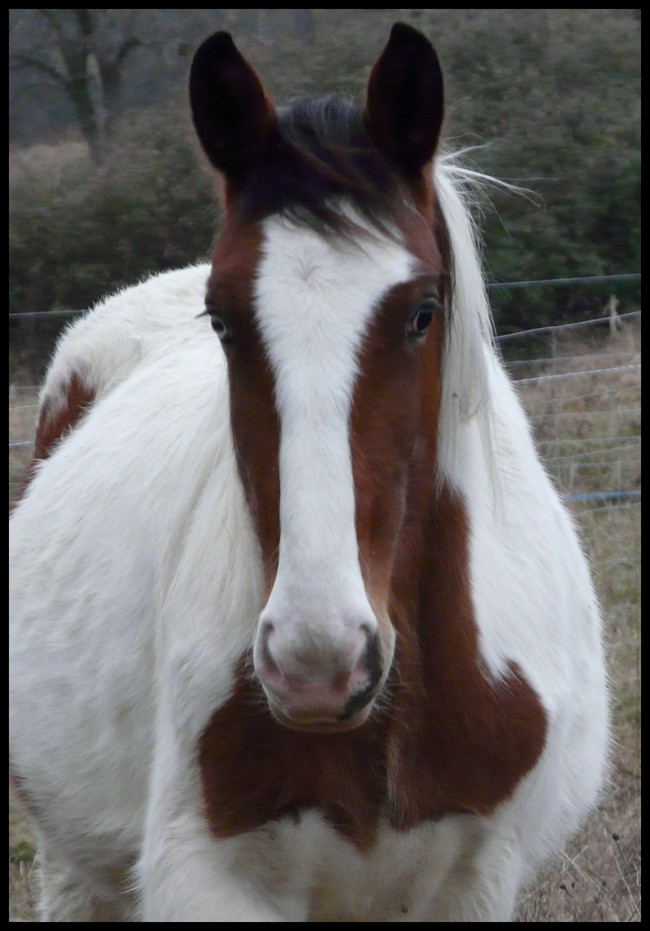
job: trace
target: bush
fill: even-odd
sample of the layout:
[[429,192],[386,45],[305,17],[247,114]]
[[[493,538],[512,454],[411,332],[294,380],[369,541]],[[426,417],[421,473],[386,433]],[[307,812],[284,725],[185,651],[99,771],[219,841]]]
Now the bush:
[[214,186],[206,172],[200,172],[190,130],[179,129],[180,120],[171,105],[154,112],[139,114],[137,122],[122,128],[114,140],[104,168],[93,168],[86,152],[78,147],[67,158],[65,147],[52,148],[36,166],[16,165],[11,184],[10,231],[10,311],[83,308],[95,302],[101,295],[156,271],[180,266],[207,256],[219,220]]
[[[493,189],[482,221],[489,278],[498,282],[636,272],[640,267],[640,208],[639,23],[629,10],[386,10],[358,11],[314,10],[315,30],[307,50],[303,39],[287,34],[270,43],[249,39],[242,46],[280,101],[287,93],[362,92],[370,64],[396,18],[406,19],[433,37],[446,75],[448,108],[447,134],[459,146],[479,144],[474,154],[475,168],[533,190],[535,197],[516,197]],[[122,125],[101,171],[93,169],[81,145],[53,147],[38,165],[19,158],[12,173],[10,220],[10,310],[86,307],[107,291],[161,269],[179,266],[206,256],[218,222],[213,184],[199,167],[185,97],[153,111],[130,111],[130,125]],[[594,316],[614,290],[624,311],[639,305],[638,285],[493,291],[498,327],[503,332]],[[284,23],[288,11],[269,11],[270,20]]]

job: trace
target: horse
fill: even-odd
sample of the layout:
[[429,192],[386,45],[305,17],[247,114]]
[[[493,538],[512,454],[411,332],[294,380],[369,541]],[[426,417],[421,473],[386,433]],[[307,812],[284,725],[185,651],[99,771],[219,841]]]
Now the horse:
[[468,203],[473,173],[440,143],[444,110],[442,71],[431,42],[413,27],[396,22],[370,74],[363,105],[327,96],[274,107],[257,74],[225,31],[207,38],[193,57],[189,82],[191,113],[200,145],[220,184],[224,218],[209,263],[161,273],[105,299],[64,333],[41,391],[33,475],[11,519],[11,774],[37,826],[41,921],[509,921],[520,889],[563,844],[597,803],[608,765],[608,704],[601,617],[587,562],[572,522],[536,452],[529,425],[495,345],[477,234]]

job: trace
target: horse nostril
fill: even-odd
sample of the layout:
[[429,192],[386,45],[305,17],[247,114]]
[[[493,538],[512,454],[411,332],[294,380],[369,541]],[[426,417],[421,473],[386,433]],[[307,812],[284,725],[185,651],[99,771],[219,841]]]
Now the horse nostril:
[[381,643],[378,631],[371,632],[365,627],[367,636],[367,644],[361,660],[364,664],[368,672],[369,680],[374,687],[382,677],[383,669],[383,659]]
[[346,722],[372,703],[383,675],[383,655],[379,637],[375,627],[367,623],[350,624],[346,632],[336,631],[338,636],[317,635],[305,625],[291,624],[269,618],[260,619],[254,652],[255,672],[271,704],[271,709],[279,710],[286,720],[315,719]]
[[366,625],[362,625],[360,629],[364,631],[367,638],[366,646],[356,665],[350,681],[357,681],[361,683],[360,688],[356,689],[346,703],[340,719],[347,720],[369,703],[375,695],[377,686],[381,681],[383,673],[383,660],[380,640],[377,632],[371,633]]
[[342,713],[338,719],[342,721],[348,720],[361,710],[373,699],[375,692],[375,684],[369,684],[364,690],[353,695],[347,702]]
[[272,635],[275,629],[274,624],[270,621],[264,620],[260,625],[258,644],[259,653],[259,657],[256,661],[256,666],[259,662],[264,666],[268,673],[275,675],[282,675],[282,671],[272,654],[269,642]]

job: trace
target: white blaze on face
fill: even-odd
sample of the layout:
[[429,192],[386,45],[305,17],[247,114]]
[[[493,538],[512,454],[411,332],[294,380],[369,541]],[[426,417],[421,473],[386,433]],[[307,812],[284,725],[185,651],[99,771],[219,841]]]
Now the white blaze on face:
[[357,371],[357,360],[367,328],[385,292],[410,277],[413,261],[406,249],[391,239],[375,234],[354,244],[324,237],[275,216],[264,222],[264,236],[255,292],[255,316],[274,375],[276,404],[280,422],[280,517],[281,537],[277,578],[264,615],[282,620],[299,640],[311,639],[314,649],[330,647],[348,624],[357,629],[359,617],[377,626],[364,589],[359,564],[355,525],[355,499],[349,433],[351,406]]

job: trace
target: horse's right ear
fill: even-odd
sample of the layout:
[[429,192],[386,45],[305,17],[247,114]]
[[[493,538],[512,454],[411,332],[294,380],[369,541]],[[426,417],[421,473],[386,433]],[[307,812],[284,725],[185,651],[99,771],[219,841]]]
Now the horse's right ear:
[[276,114],[254,70],[242,56],[228,33],[218,32],[206,40],[197,50],[192,63],[189,82],[191,110],[196,131],[202,146],[212,165],[230,180],[239,180],[257,163],[262,160],[270,149],[277,132]]

